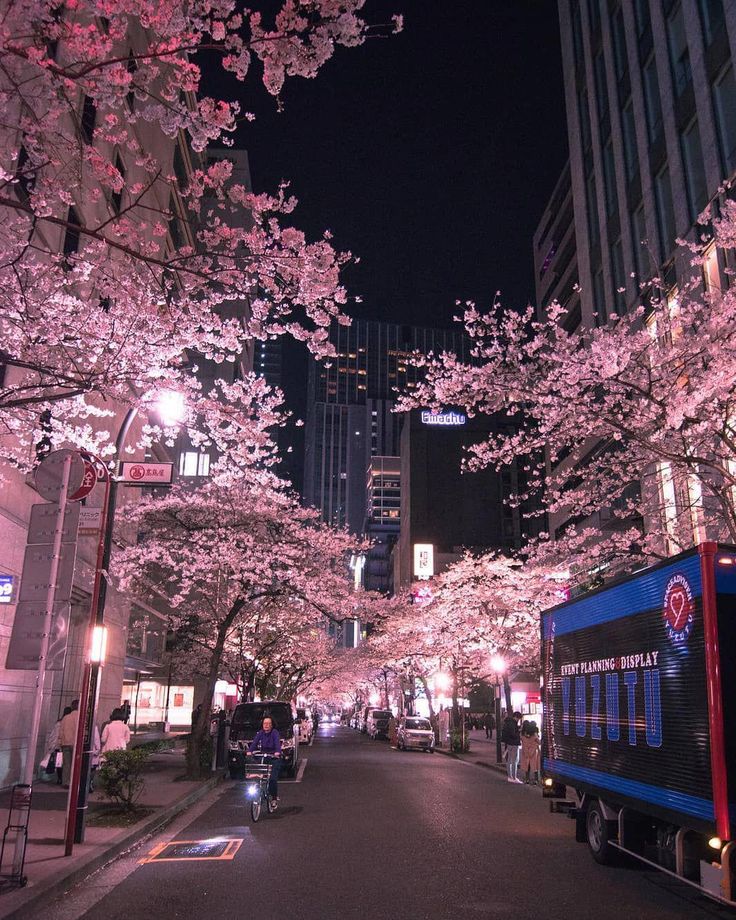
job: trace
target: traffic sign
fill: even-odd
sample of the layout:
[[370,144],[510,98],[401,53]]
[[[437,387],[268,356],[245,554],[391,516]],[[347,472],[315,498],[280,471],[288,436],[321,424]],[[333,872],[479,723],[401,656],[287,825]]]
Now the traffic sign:
[[69,478],[68,494],[71,495],[81,488],[84,477],[85,469],[84,461],[78,451],[67,449],[61,449],[52,452],[45,457],[36,468],[34,472],[34,485],[39,494],[48,501],[58,501],[61,491],[65,457],[71,456],[71,464]]
[[173,474],[173,463],[123,462],[121,466],[120,478],[122,482],[128,485],[146,486],[167,485],[172,484]]
[[[28,545],[53,544],[54,537],[59,511],[59,506],[57,502],[51,503],[38,503],[32,506],[27,539]],[[64,516],[62,535],[62,543],[68,544],[76,542],[80,517],[81,505],[66,505]]]
[[[26,547],[19,597],[24,601],[45,602],[51,585],[51,565],[53,558],[53,547],[47,543],[43,545],[30,545]],[[57,602],[69,600],[71,596],[76,550],[76,543],[62,545],[60,555],[55,597]]]
[[84,461],[90,462],[94,466],[97,479],[98,482],[107,480],[109,476],[109,472],[108,468],[102,460],[95,455],[85,451],[79,451]]
[[[6,660],[6,668],[16,670],[34,670],[38,669],[45,621],[46,608],[44,602],[18,602]],[[54,607],[46,665],[46,670],[59,670],[63,669],[70,618],[70,603],[56,603]]]
[[94,464],[85,458],[83,458],[84,469],[84,473],[81,486],[74,492],[70,492],[68,500],[76,502],[86,498],[90,493],[98,481],[98,475]]

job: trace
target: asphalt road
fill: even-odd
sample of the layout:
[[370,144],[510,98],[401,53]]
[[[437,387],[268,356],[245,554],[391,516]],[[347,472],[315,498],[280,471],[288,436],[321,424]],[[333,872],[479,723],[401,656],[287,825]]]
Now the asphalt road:
[[[307,750],[308,763],[301,782],[281,785],[281,810],[252,825],[242,783],[231,783],[169,827],[165,834],[91,877],[83,885],[32,915],[47,920],[169,920],[175,918],[226,920],[384,920],[451,920],[471,918],[636,920],[681,918],[689,920],[734,916],[697,894],[670,890],[671,881],[659,872],[633,867],[602,868],[592,861],[585,846],[574,842],[573,823],[563,816],[550,814],[537,789],[507,784],[502,775],[437,754],[401,753],[340,726],[323,726],[314,745]],[[243,840],[233,859],[140,863],[159,841],[209,839],[223,836]]]

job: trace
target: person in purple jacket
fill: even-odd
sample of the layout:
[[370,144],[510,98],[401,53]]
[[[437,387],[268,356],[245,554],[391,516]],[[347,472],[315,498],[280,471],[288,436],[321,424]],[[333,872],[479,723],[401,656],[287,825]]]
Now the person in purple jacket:
[[249,746],[249,752],[256,752],[268,755],[263,761],[271,765],[271,770],[268,793],[274,803],[278,803],[278,778],[280,770],[282,749],[280,736],[278,730],[274,728],[272,718],[265,717],[262,724],[262,729],[258,731]]

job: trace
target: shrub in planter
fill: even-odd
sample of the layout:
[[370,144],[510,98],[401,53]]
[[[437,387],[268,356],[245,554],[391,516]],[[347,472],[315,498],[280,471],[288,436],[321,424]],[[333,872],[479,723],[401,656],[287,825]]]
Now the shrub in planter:
[[453,730],[451,734],[451,750],[455,753],[459,753],[468,752],[470,749],[470,740],[466,732],[464,747],[463,744],[463,735],[461,730]]
[[98,786],[105,796],[113,801],[126,811],[133,811],[144,786],[143,771],[150,755],[148,751],[138,748],[130,750],[122,750],[110,751],[103,756],[96,780]]

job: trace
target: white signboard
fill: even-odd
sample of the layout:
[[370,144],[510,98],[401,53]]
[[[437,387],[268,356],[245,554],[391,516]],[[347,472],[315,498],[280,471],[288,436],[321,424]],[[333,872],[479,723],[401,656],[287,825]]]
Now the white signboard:
[[173,463],[134,462],[122,462],[120,477],[122,482],[131,485],[147,486],[168,485],[172,483],[173,473]]
[[421,412],[421,420],[423,424],[435,426],[463,426],[466,422],[466,417],[464,414],[452,411],[449,412],[437,413],[425,410]]
[[99,534],[102,520],[102,507],[85,507],[81,508],[79,523],[79,536],[91,536]]
[[432,544],[414,544],[414,576],[419,579],[430,579],[434,574],[434,548]]

